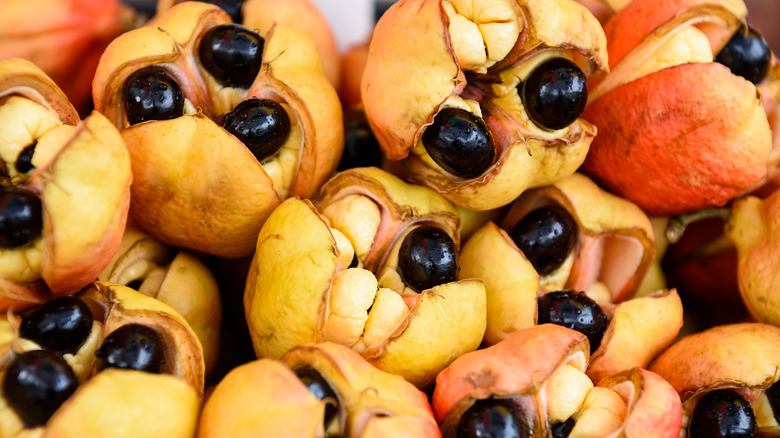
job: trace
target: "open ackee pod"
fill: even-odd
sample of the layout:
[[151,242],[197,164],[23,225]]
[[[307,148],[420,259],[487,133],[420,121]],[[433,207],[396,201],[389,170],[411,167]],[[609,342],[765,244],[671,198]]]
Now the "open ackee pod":
[[[741,323],[714,327],[707,330],[684,337],[669,348],[652,363],[650,369],[668,381],[678,393],[683,402],[683,430],[679,437],[687,437],[691,428],[705,427],[704,423],[716,416],[713,412],[730,412],[729,418],[742,418],[743,428],[755,428],[755,436],[776,436],[780,431],[777,419],[780,409],[775,384],[780,377],[777,372],[780,365],[780,328],[764,323]],[[729,429],[733,433],[742,432],[742,428]]]
[[[140,227],[164,243],[226,257],[249,256],[262,223],[281,200],[290,196],[311,197],[335,169],[344,143],[340,104],[335,91],[326,78],[314,45],[306,36],[288,26],[276,25],[262,35],[231,24],[230,17],[217,6],[196,2],[185,2],[170,9],[142,28],[127,33],[114,40],[103,55],[92,87],[96,107],[120,129],[131,154],[134,178],[131,214]],[[225,40],[246,45],[247,64],[221,64]],[[266,130],[253,126],[261,120],[271,120]],[[143,104],[154,108],[148,115]]]
[[[2,375],[15,366],[15,361],[31,353],[40,352],[61,357],[74,376],[75,392],[53,408],[51,416],[40,418],[41,412],[28,411],[29,405],[19,401],[17,386],[4,379],[0,393],[0,426],[3,436],[85,436],[97,432],[119,437],[152,436],[166,430],[173,436],[191,436],[194,431],[204,387],[204,366],[201,346],[194,332],[178,313],[163,303],[118,284],[103,282],[96,282],[68,299],[79,302],[90,315],[86,336],[80,344],[72,344],[73,349],[62,350],[64,339],[72,335],[55,331],[65,329],[53,323],[59,316],[37,313],[40,308],[20,314],[9,314],[14,333],[11,352],[2,358]],[[161,343],[162,360],[156,373],[132,369],[119,369],[121,365],[101,365],[112,360],[101,352],[107,344],[116,341],[114,334],[122,327],[135,329],[138,325],[153,330]],[[52,381],[39,375],[39,384],[49,398],[37,401],[48,408],[60,389],[43,389]],[[128,343],[123,349],[130,352],[147,348],[139,343]],[[68,331],[76,324],[71,320]],[[44,327],[43,331],[36,331],[35,327]],[[54,309],[64,309],[61,304]],[[33,361],[25,366],[35,365]]]
[[129,156],[119,133],[101,114],[94,112],[82,122],[63,93],[40,69],[28,61],[17,58],[0,59],[0,193],[2,197],[0,212],[3,224],[0,249],[0,309],[28,307],[51,297],[72,294],[92,282],[108,263],[119,245],[125,225],[130,198],[131,173]]
[[219,288],[213,274],[204,264],[192,255],[163,244],[141,231],[131,220],[127,225],[119,250],[98,279],[130,287],[145,295],[156,299],[170,306],[184,318],[196,334],[203,348],[206,377],[210,374],[217,362],[219,355],[220,328],[222,319],[222,308]]
[[[236,1],[210,1],[217,4],[230,14],[234,22],[242,24],[248,28],[257,30],[264,35],[273,25],[278,24],[293,27],[307,35],[315,45],[322,60],[324,70],[330,82],[335,86],[339,85],[340,72],[339,53],[335,37],[327,19],[318,8],[316,4],[310,0],[287,0],[283,1],[267,0],[240,0]],[[182,2],[182,0],[158,0],[157,5],[157,14],[162,14],[174,5]]]
[[656,375],[640,369],[632,369],[605,379],[596,388],[585,374],[589,356],[589,345],[586,337],[578,332],[552,324],[545,324],[523,330],[493,346],[463,355],[438,375],[433,397],[433,408],[444,437],[474,436],[474,430],[483,430],[499,423],[519,437],[555,436],[582,437],[603,437],[634,436],[630,431],[648,430],[658,437],[675,437],[679,430],[681,413],[679,400],[671,387]]
[[[574,172],[584,160],[596,131],[594,126],[578,117],[587,99],[586,80],[597,78],[607,70],[606,40],[598,21],[582,6],[571,0],[542,1],[531,0],[468,1],[454,0],[403,0],[394,4],[377,23],[371,42],[367,64],[362,78],[361,93],[366,115],[386,155],[393,160],[401,160],[406,174],[415,182],[431,187],[457,204],[475,210],[492,209],[509,203],[527,188],[549,184]],[[546,90],[566,88],[566,98],[548,100]]]
[[372,366],[357,353],[339,344],[327,342],[319,344],[307,344],[292,348],[280,360],[261,359],[234,369],[219,383],[204,407],[199,427],[199,438],[236,437],[282,437],[301,438],[329,436],[360,437],[408,436],[433,438],[441,436],[426,396],[414,386],[398,376],[383,372]]
[[721,206],[759,183],[766,174],[772,139],[767,117],[755,85],[714,60],[745,20],[747,11],[742,0],[635,0],[624,7],[606,23],[604,29],[608,41],[610,73],[592,88],[583,118],[595,124],[599,132],[584,163],[584,171],[607,189],[636,203],[650,215],[667,215],[684,213],[712,206]]
[[[436,374],[458,356],[479,346],[485,330],[485,290],[481,281],[473,279],[457,281],[458,218],[453,205],[428,188],[410,185],[377,168],[360,168],[339,173],[326,183],[314,203],[294,198],[284,201],[272,214],[261,231],[247,280],[244,298],[244,307],[256,354],[260,357],[278,358],[294,346],[312,342],[332,341],[349,346],[379,369],[402,376],[420,388],[432,383]],[[430,256],[435,259],[448,261],[449,276],[423,277],[432,282],[412,289],[411,282],[400,274],[424,265],[409,261],[405,268],[399,268],[400,246],[421,232],[430,232],[428,243],[451,242],[445,251]],[[416,243],[409,243],[411,250],[420,250]]]

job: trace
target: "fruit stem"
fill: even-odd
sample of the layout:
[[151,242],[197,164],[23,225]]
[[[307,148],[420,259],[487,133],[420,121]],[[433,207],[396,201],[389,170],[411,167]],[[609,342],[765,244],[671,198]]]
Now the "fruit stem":
[[688,225],[705,219],[714,218],[719,218],[728,219],[731,214],[730,208],[722,207],[712,207],[688,213],[672,216],[669,221],[665,233],[667,240],[672,244],[677,243],[681,238]]

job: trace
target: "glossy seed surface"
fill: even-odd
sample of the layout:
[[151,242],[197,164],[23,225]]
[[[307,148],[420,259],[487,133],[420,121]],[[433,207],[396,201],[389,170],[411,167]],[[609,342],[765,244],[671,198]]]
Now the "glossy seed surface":
[[550,323],[566,327],[580,332],[587,336],[590,344],[591,353],[595,352],[600,345],[604,334],[609,324],[608,319],[599,305],[582,292],[566,291],[559,291],[546,294],[538,299],[538,324]]
[[41,200],[31,192],[14,188],[0,189],[0,248],[15,248],[33,241],[41,235],[43,228],[43,213]]
[[747,27],[737,31],[716,57],[716,61],[724,65],[730,69],[733,74],[740,76],[756,84],[765,79],[768,73],[771,59],[771,51],[767,42],[761,34],[751,27]]
[[19,416],[27,427],[43,426],[64,401],[74,393],[78,386],[78,381],[73,371],[64,359],[59,355],[53,352],[42,350],[34,350],[19,355],[10,362],[3,380],[3,394],[8,404]]
[[163,344],[161,337],[154,329],[138,324],[126,324],[115,330],[108,335],[96,353],[96,366],[99,371],[108,368],[130,369],[152,373],[160,373],[165,363],[165,356]]
[[284,144],[290,134],[290,119],[283,106],[273,100],[252,98],[237,105],[234,110],[225,116],[224,128],[244,143],[260,162],[276,154]]
[[459,108],[448,107],[441,110],[435,117],[432,125],[428,126],[422,134],[422,143],[430,157],[447,172],[464,179],[470,179],[482,175],[493,163],[495,156],[495,147],[491,136],[483,120],[471,113]]
[[410,231],[405,237],[400,247],[398,259],[398,268],[400,276],[406,285],[418,293],[436,286],[457,280],[459,268],[455,245],[451,237],[440,228],[433,226],[420,226]]
[[339,400],[334,389],[322,376],[317,370],[312,367],[307,365],[296,369],[295,373],[307,388],[316,398],[327,402],[325,414],[324,424],[328,425],[336,415],[339,407]]
[[552,273],[562,264],[575,247],[577,240],[577,224],[571,214],[565,209],[558,205],[549,205],[532,210],[521,219],[510,232],[510,236],[538,273],[542,276]]
[[88,307],[82,300],[72,297],[58,297],[48,301],[23,318],[19,331],[21,337],[32,340],[45,349],[63,354],[68,353],[75,353],[84,343],[90,334],[93,323],[93,317]]
[[242,87],[249,87],[258,75],[262,64],[262,54],[265,40],[257,33],[237,24],[226,24],[212,27],[204,34],[199,43],[199,59],[205,69],[224,85]]
[[754,436],[756,424],[752,407],[742,396],[735,391],[728,389],[721,389],[708,392],[697,402],[690,420],[689,431],[690,438],[749,438]]
[[184,100],[181,88],[174,78],[159,67],[147,67],[132,74],[125,82],[122,93],[125,111],[128,122],[131,125],[150,120],[165,120],[177,118],[184,114]]
[[575,121],[584,110],[587,102],[588,92],[586,76],[576,64],[564,58],[552,58],[537,66],[525,81],[520,85],[518,89],[527,112],[531,120],[542,129],[553,130],[563,129]]
[[457,434],[458,438],[529,438],[533,436],[532,426],[528,424],[512,401],[507,399],[488,398],[484,400],[477,400],[461,417]]

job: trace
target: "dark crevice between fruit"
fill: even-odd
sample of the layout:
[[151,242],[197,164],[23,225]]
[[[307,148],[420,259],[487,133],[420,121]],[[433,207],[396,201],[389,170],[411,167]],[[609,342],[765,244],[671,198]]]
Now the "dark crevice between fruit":
[[223,10],[228,13],[234,23],[240,23],[243,21],[243,17],[242,8],[245,0],[195,0],[202,2],[212,4],[218,6]]
[[439,227],[431,226],[421,226],[413,229],[406,235],[400,246],[398,258],[398,271],[404,284],[418,293],[438,285],[456,281],[459,269],[458,258],[454,243],[451,237]]
[[575,426],[575,422],[574,418],[570,418],[563,422],[552,424],[550,428],[551,432],[553,438],[567,438]]
[[28,172],[34,168],[32,161],[33,155],[35,151],[37,144],[37,140],[33,140],[33,143],[25,147],[20,153],[18,157],[15,165],[17,172],[24,174]]
[[337,171],[341,171],[353,168],[366,167],[381,167],[383,156],[381,148],[362,111],[354,111],[349,112],[345,115],[344,128],[344,148],[342,156],[338,166]]

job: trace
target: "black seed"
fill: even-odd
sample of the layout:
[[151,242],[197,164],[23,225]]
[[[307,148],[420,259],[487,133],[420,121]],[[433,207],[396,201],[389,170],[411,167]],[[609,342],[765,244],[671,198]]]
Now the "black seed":
[[31,242],[41,235],[43,227],[42,203],[38,197],[30,192],[24,190],[12,188],[5,188],[0,190],[0,248],[15,248]]
[[344,135],[344,148],[342,156],[338,166],[337,171],[341,171],[353,168],[364,167],[381,167],[383,157],[380,146],[374,134],[364,116],[360,117],[355,117],[351,120],[345,120]]
[[73,371],[64,359],[56,353],[43,350],[36,350],[21,354],[10,363],[3,380],[3,394],[8,403],[22,420],[27,428],[43,426],[64,401],[74,393],[78,385],[77,379]]
[[609,323],[608,319],[598,304],[583,293],[571,291],[560,291],[546,294],[538,299],[538,324],[550,323],[566,327],[580,332],[587,336],[590,344],[591,353],[595,352],[598,348]]
[[569,418],[564,422],[556,423],[551,426],[551,432],[553,438],[567,438],[575,426],[575,422],[574,418]]
[[446,171],[456,176],[467,179],[475,178],[483,174],[493,163],[495,155],[495,146],[484,121],[473,114],[462,109],[449,107],[441,110],[435,117],[432,125],[428,126],[422,134],[422,143],[431,158]]
[[225,117],[224,128],[244,143],[260,162],[276,154],[288,138],[290,131],[290,119],[283,107],[278,103],[268,99],[261,99],[253,98],[240,103],[229,113]]
[[749,438],[754,436],[756,425],[753,411],[751,405],[739,394],[735,391],[727,389],[712,390],[704,395],[697,403],[692,414],[689,427],[689,437],[694,438]]
[[334,389],[322,376],[317,370],[310,366],[306,365],[295,370],[295,373],[307,388],[317,399],[327,401],[324,424],[328,425],[338,412],[339,404],[339,400]]
[[400,247],[398,259],[398,271],[405,284],[417,293],[432,287],[457,280],[458,270],[458,259],[454,243],[451,237],[440,228],[432,226],[420,226],[410,231],[405,237]]
[[108,368],[131,369],[153,373],[160,373],[165,363],[165,355],[162,340],[157,332],[149,327],[137,324],[128,324],[120,327],[108,335],[96,353],[96,364],[98,371]]
[[550,205],[533,210],[521,219],[509,233],[513,240],[538,273],[542,276],[552,273],[562,264],[574,248],[577,242],[577,226],[576,222],[567,210],[557,205]]
[[552,58],[536,67],[526,80],[518,88],[528,115],[533,122],[542,129],[553,130],[565,128],[575,121],[583,111],[587,102],[588,92],[586,77],[580,68],[572,62],[564,58]]
[[761,34],[751,27],[743,28],[742,28],[735,33],[726,45],[716,57],[716,61],[724,65],[730,69],[733,74],[743,77],[755,84],[759,83],[766,77],[769,70],[771,55],[771,51],[767,42]]
[[91,331],[93,323],[93,317],[87,305],[79,299],[71,297],[57,297],[46,302],[24,318],[20,327],[20,336],[33,341],[45,349],[63,354],[68,353],[74,354],[86,341]]
[[457,433],[458,438],[529,438],[534,436],[532,428],[524,418],[518,407],[510,399],[500,399],[491,398],[477,401],[465,411],[460,420]]
[[199,43],[199,58],[205,69],[223,84],[231,86],[248,87],[253,83],[259,72],[262,64],[262,54],[264,46],[264,39],[258,34],[245,27],[235,24],[226,24],[213,27],[206,32]]
[[181,89],[175,79],[167,74],[164,70],[158,67],[148,67],[137,71],[128,78],[123,88],[123,96],[124,106],[128,123],[132,125],[149,120],[166,120],[182,116],[184,112],[184,100]]
[[27,146],[22,150],[17,158],[15,166],[18,173],[26,173],[33,169],[32,159],[37,145],[37,140],[34,140],[33,143]]

